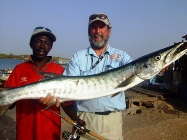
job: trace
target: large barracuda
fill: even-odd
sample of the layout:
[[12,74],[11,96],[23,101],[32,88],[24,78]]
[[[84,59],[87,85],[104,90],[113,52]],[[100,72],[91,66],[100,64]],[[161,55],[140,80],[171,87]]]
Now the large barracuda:
[[59,97],[61,101],[76,100],[83,100],[96,98],[115,94],[121,91],[124,91],[136,85],[145,80],[149,79],[157,74],[164,68],[169,65],[182,56],[187,52],[187,42],[179,42],[169,47],[162,49],[139,58],[136,60],[121,67],[116,68],[99,74],[81,77],[77,76],[60,76],[44,80],[17,88],[5,90],[0,93],[0,105],[5,105],[10,104],[19,100],[26,99],[37,99],[42,97],[46,97],[49,93],[55,97]]

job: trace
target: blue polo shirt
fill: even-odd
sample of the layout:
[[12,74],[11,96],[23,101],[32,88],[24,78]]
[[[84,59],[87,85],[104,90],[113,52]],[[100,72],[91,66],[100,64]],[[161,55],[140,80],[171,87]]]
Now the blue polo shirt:
[[[111,69],[119,67],[128,63],[132,61],[131,57],[125,52],[111,47],[108,44],[106,52],[103,54],[103,58],[93,69],[92,67],[98,60],[99,58],[91,46],[83,50],[76,52],[72,57],[63,74],[63,75],[72,76],[81,76],[97,74]],[[119,110],[124,110],[126,107],[125,96],[124,92],[121,92],[121,93],[113,97],[109,96],[88,100],[86,100],[76,101],[76,107],[77,111],[90,112],[101,112]],[[89,95],[89,90],[88,93]]]

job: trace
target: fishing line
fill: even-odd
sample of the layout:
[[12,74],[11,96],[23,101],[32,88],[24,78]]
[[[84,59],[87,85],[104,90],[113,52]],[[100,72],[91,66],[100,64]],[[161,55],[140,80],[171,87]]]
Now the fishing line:
[[8,110],[9,108],[9,106],[8,106],[4,113],[0,116],[0,119],[2,119]]
[[69,118],[61,115],[52,110],[48,108],[46,108],[46,106],[34,100],[32,100],[33,102],[43,107],[53,113],[65,120],[67,122],[71,124],[75,127],[79,129],[82,129],[83,130],[92,136],[100,140],[107,140],[107,139],[103,137],[88,129],[84,127],[79,125],[75,122]]

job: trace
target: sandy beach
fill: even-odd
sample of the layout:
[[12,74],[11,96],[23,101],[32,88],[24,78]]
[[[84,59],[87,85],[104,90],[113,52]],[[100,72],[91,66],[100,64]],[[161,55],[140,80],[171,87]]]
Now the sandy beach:
[[[153,107],[149,107],[143,105],[140,107],[139,106],[134,104],[130,111],[130,108],[125,111],[123,111],[123,131],[124,139],[127,140],[183,140],[187,139],[187,111],[186,107],[187,107],[186,103],[180,100],[181,99],[171,98],[169,97],[162,100],[158,100],[157,108]],[[15,124],[15,109],[11,109],[13,110],[8,110],[4,117],[0,120],[0,140],[15,140],[15,131],[16,133]],[[140,98],[145,97],[148,95],[144,95],[134,91],[135,90],[127,90],[126,92],[126,96],[129,97],[135,97]],[[63,120],[62,121],[62,132],[65,131],[70,131],[72,126]],[[66,117],[66,115],[62,110],[62,115]],[[140,110],[139,109],[135,108],[140,108]]]

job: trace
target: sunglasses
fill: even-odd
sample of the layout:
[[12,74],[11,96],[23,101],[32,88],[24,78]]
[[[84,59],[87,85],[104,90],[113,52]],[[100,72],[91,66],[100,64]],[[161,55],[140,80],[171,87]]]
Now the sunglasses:
[[51,32],[53,32],[49,29],[44,27],[37,27],[33,30],[37,30],[40,29],[45,30]]
[[109,18],[104,14],[94,14],[90,16],[89,19],[89,20],[93,20],[97,18],[104,20]]

